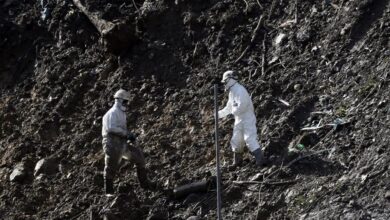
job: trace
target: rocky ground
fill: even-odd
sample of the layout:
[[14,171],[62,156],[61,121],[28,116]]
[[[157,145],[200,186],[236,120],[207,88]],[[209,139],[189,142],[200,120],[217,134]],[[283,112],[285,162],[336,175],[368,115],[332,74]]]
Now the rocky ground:
[[[166,192],[178,186],[211,179],[215,175],[213,103],[212,81],[229,68],[239,71],[241,81],[250,91],[255,106],[260,141],[268,161],[264,168],[256,169],[250,154],[246,152],[244,165],[234,171],[225,167],[232,159],[229,142],[233,120],[221,121],[220,137],[223,168],[222,213],[224,219],[390,219],[390,155],[388,147],[390,142],[390,75],[390,0],[287,1],[283,0],[202,1],[198,0],[154,1],[97,0],[31,1],[0,0],[0,206],[0,219],[103,219],[103,215],[110,219],[187,219],[191,216],[206,219],[216,219],[216,196],[214,187],[203,193],[195,193],[177,198]],[[100,134],[102,115],[111,107],[113,93],[120,88],[128,89],[132,95],[128,117],[128,127],[139,135],[139,142],[145,152],[151,179],[162,184],[166,191],[150,191],[140,188],[132,164],[124,162],[115,183],[117,197],[107,199],[103,194],[103,157]],[[221,107],[226,101],[226,93],[219,94]],[[114,28],[107,33],[103,30],[113,24]],[[77,5],[77,1],[85,8],[84,12]],[[102,27],[96,21],[105,22]]]

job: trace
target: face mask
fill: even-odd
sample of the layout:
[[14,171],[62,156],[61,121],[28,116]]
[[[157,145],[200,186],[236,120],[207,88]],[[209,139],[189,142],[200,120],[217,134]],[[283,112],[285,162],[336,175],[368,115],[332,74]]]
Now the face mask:
[[115,102],[118,103],[119,103],[119,107],[122,111],[126,111],[127,109],[126,104],[127,106],[127,102],[123,101],[125,100],[120,99],[116,99]]
[[225,82],[224,89],[225,92],[229,91],[229,88]]
[[234,85],[236,81],[232,79],[227,79],[227,81],[225,83],[225,90],[226,92],[230,90],[230,88]]

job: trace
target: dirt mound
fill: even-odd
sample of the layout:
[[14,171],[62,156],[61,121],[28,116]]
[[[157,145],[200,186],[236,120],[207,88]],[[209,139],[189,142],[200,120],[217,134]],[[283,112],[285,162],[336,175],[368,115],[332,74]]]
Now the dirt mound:
[[[212,186],[206,193],[193,193],[183,198],[175,198],[167,191],[148,191],[140,188],[131,164],[123,163],[115,184],[118,196],[109,199],[102,194],[104,157],[101,144],[101,119],[112,103],[112,95],[119,88],[128,89],[132,95],[128,117],[128,127],[137,133],[144,150],[151,178],[169,189],[214,177],[213,108],[212,80],[230,68],[240,71],[240,80],[250,91],[254,103],[260,140],[269,163],[262,169],[255,168],[251,154],[245,154],[244,165],[233,172],[223,167],[223,215],[225,219],[390,219],[389,145],[390,129],[389,77],[390,67],[390,1],[264,1],[247,0],[239,1],[165,1],[86,0],[82,1],[24,1],[0,0],[0,159],[0,219],[101,219],[105,216],[110,219],[186,219],[193,215],[203,219],[216,219],[216,195]],[[232,158],[229,142],[233,121],[224,121],[221,125],[222,162],[225,166]],[[35,172],[37,161],[48,161],[40,172]],[[220,105],[225,104],[227,96],[221,92]],[[81,2],[83,12],[75,2]]]

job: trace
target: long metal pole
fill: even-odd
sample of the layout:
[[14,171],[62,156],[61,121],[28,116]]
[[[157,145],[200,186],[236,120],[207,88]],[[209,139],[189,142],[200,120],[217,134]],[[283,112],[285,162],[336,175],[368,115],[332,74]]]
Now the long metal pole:
[[221,175],[220,166],[219,153],[218,128],[218,84],[214,84],[214,101],[215,121],[215,143],[216,157],[216,161],[217,181],[217,218],[218,220],[222,220],[221,211],[221,202],[222,204],[221,197]]

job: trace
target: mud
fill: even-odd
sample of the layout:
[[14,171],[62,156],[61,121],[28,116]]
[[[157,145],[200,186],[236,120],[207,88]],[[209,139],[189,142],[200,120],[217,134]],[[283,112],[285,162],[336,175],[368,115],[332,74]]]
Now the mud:
[[[243,166],[232,171],[226,168],[232,157],[229,142],[233,121],[225,120],[221,124],[223,206],[222,215],[227,219],[390,219],[389,145],[390,129],[389,75],[390,67],[390,4],[388,0],[368,1],[288,1],[278,0],[214,1],[160,0],[156,1],[92,0],[81,1],[89,11],[110,22],[126,24],[134,37],[122,48],[116,46],[114,51],[86,16],[70,1],[50,1],[42,7],[41,2],[2,0],[0,6],[0,219],[104,219],[185,219],[195,216],[204,219],[216,219],[216,195],[213,186],[206,192],[195,192],[183,198],[175,198],[170,191],[177,187],[206,180],[215,175],[212,81],[226,70],[232,68],[239,71],[240,80],[251,93],[255,108],[260,141],[268,163],[262,170],[255,167],[252,156],[246,151]],[[128,89],[132,95],[128,117],[128,128],[137,133],[145,154],[150,178],[163,186],[164,190],[150,192],[139,187],[133,164],[123,163],[115,183],[117,197],[107,199],[103,194],[103,175],[104,157],[101,144],[101,119],[112,103],[112,95],[119,88]],[[43,158],[51,161],[48,168],[34,176],[35,164]],[[24,171],[15,181],[9,181],[15,167]],[[226,93],[219,96],[221,106],[227,102]],[[233,181],[256,181],[249,184],[237,184]],[[307,132],[300,129],[308,127],[317,127]]]

